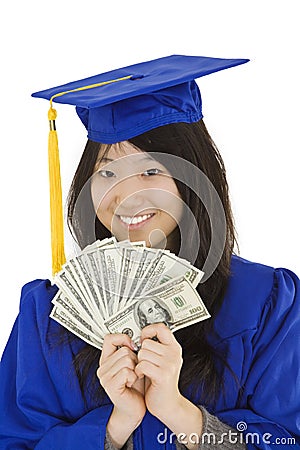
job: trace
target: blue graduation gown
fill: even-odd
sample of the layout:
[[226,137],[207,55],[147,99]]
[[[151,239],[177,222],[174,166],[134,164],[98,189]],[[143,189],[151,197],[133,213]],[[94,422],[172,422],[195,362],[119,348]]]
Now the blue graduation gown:
[[[240,429],[247,427],[249,449],[287,448],[288,438],[295,437],[297,443],[289,448],[300,448],[300,281],[290,270],[272,268],[233,256],[229,286],[221,308],[215,321],[215,333],[210,337],[212,345],[228,356],[227,361],[238,378],[238,384],[227,369],[224,373],[226,396],[220,395],[214,413],[222,421],[235,428],[239,424]],[[21,298],[20,311],[1,361],[0,402],[0,449],[75,450],[103,449],[107,423],[113,407],[108,399],[102,406],[90,408],[85,407],[72,366],[72,358],[82,343],[79,339],[67,344],[57,347],[51,338],[58,332],[59,325],[48,317],[52,306],[51,301],[58,289],[46,280],[36,280],[24,286]],[[170,435],[165,440],[165,425],[147,412],[142,423],[134,433],[134,449],[154,450],[175,448]],[[156,439],[160,432],[160,442]]]

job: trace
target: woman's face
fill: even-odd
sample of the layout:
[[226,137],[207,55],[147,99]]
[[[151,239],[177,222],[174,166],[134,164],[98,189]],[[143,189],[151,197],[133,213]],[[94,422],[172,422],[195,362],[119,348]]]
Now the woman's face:
[[103,149],[99,154],[98,161],[95,166],[92,182],[92,199],[99,220],[118,240],[145,241],[147,246],[157,247],[161,242],[165,245],[168,238],[175,229],[182,214],[182,201],[175,182],[164,166],[155,160],[147,153],[140,151],[126,141],[118,144],[113,144],[103,159]]

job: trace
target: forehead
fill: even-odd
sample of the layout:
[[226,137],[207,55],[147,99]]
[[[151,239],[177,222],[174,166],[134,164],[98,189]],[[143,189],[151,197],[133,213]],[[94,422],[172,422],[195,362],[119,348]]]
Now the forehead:
[[141,304],[140,306],[141,306],[149,307],[154,305],[157,303],[152,299],[146,299],[148,300],[144,300]]
[[104,146],[100,149],[95,167],[95,170],[104,165],[106,165],[113,169],[113,168],[118,167],[136,167],[137,165],[144,164],[150,161],[154,161],[158,162],[147,152],[143,151],[131,144],[127,140],[119,143],[113,144],[110,147]]
[[118,143],[112,144],[108,150],[106,146],[100,150],[99,154],[99,158],[102,159],[103,156],[107,159],[115,160],[125,156],[135,155],[133,156],[138,157],[146,156],[146,153],[131,144],[131,143],[127,141],[123,141]]

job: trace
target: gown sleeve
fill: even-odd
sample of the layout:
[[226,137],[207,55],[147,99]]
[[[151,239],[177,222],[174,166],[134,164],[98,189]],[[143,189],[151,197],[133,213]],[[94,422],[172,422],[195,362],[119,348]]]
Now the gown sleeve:
[[300,283],[298,277],[292,272],[286,269],[275,269],[274,274],[274,281],[271,293],[262,311],[261,317],[253,336],[251,348],[251,362],[245,382],[241,388],[239,405],[244,406],[239,409],[222,411],[217,413],[218,419],[243,432],[247,449],[267,449],[300,448]]
[[[78,389],[74,389],[74,398],[66,398],[66,387],[73,383],[67,382],[69,367],[65,374],[62,370],[61,377],[61,387],[55,381],[58,370],[52,367],[52,362],[60,359],[55,355],[56,347],[46,355],[46,337],[49,326],[48,312],[45,307],[46,303],[51,304],[48,298],[41,298],[37,304],[30,290],[23,289],[19,314],[15,323],[1,362],[0,401],[0,450],[17,449],[56,450],[60,448],[66,450],[87,450],[104,449],[106,426],[113,407],[110,403],[87,412],[83,410]],[[45,285],[36,287],[35,296],[47,297]]]

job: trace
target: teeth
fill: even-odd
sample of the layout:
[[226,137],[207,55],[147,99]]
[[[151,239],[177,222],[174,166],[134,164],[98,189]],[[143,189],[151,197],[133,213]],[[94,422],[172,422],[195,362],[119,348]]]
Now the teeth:
[[129,225],[130,224],[135,224],[140,223],[144,221],[152,216],[152,214],[147,214],[147,215],[131,217],[125,216],[120,216],[120,219],[125,223]]

